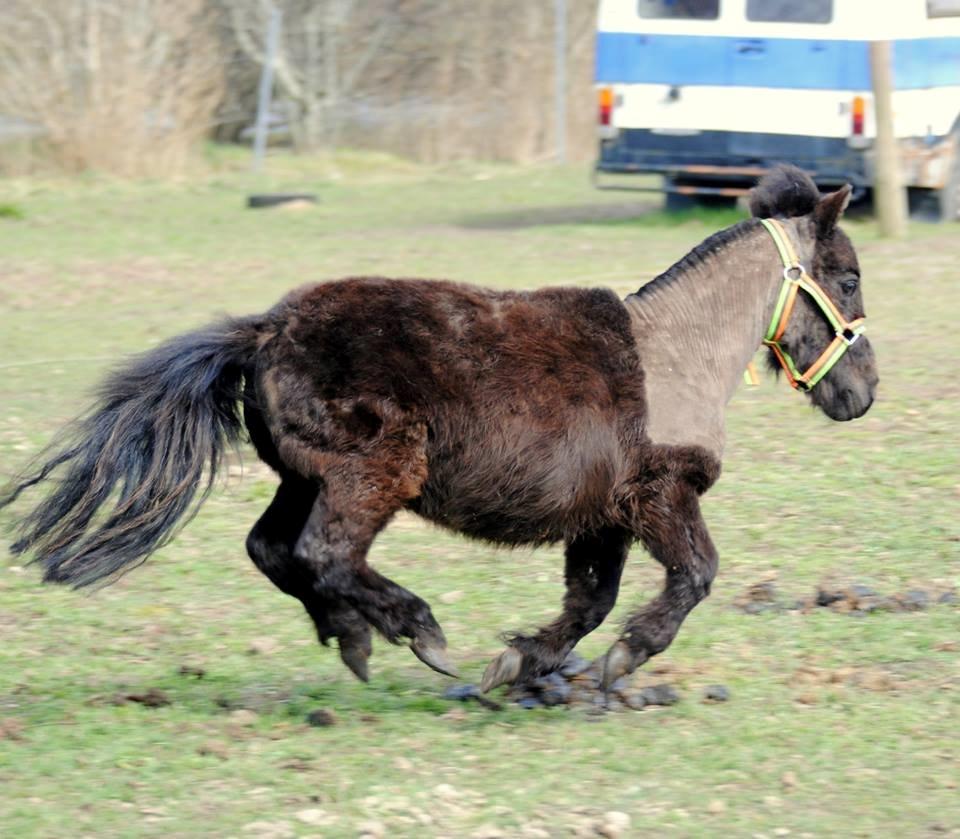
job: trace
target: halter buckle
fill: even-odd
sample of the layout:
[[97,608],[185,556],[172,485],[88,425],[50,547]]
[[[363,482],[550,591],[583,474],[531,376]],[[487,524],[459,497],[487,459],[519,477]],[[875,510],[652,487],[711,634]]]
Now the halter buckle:
[[836,332],[837,337],[844,341],[847,347],[852,346],[861,337],[861,333],[854,330],[848,327]]

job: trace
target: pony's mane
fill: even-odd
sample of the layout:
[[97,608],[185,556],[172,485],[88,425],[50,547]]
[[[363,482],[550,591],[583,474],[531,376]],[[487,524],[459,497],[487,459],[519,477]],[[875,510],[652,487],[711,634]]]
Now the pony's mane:
[[691,270],[699,266],[705,261],[743,238],[758,226],[759,222],[754,218],[750,218],[715,233],[703,241],[668,269],[641,287],[634,295],[641,296],[662,288]]
[[811,177],[804,171],[793,165],[781,164],[766,174],[750,192],[749,207],[753,217],[716,233],[710,236],[667,270],[642,287],[636,294],[640,295],[660,288],[699,265],[705,260],[742,238],[757,226],[757,218],[783,217],[789,218],[807,215],[815,210],[820,200],[820,193]]

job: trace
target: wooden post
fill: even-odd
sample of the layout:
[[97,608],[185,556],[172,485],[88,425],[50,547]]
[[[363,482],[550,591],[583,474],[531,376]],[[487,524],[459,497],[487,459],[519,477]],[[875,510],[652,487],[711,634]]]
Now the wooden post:
[[253,170],[258,173],[262,168],[267,143],[268,123],[271,104],[274,68],[278,49],[282,17],[281,9],[271,6],[266,37],[264,60],[259,83],[257,112],[254,137]]
[[881,236],[899,238],[906,234],[907,204],[906,191],[902,185],[894,126],[892,100],[892,54],[890,41],[871,41],[870,46],[870,59],[876,122],[876,136],[874,148],[874,205],[878,220]]
[[567,82],[567,7],[566,0],[555,0],[554,12],[555,18],[555,130],[556,158],[559,163],[565,163],[567,158],[567,118],[566,114]]

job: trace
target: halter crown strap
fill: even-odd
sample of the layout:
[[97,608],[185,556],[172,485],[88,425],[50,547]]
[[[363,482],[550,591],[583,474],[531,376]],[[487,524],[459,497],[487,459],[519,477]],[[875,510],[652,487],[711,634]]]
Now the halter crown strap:
[[[790,240],[779,221],[772,219],[760,219],[761,223],[772,237],[784,266],[783,281],[763,343],[771,348],[783,368],[792,387],[803,390],[809,390],[827,374],[865,330],[864,317],[848,322],[823,290],[807,273],[797,256]],[[820,309],[831,324],[835,332],[835,338],[806,371],[801,373],[780,342],[789,322],[799,290],[805,291]]]

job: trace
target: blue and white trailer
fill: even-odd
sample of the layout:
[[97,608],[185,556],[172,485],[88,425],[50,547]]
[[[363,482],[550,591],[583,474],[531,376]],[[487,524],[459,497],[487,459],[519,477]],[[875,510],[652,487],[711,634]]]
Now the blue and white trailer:
[[788,161],[805,168],[824,189],[850,182],[860,197],[873,186],[875,125],[869,53],[871,40],[892,41],[894,119],[904,182],[914,194],[935,198],[942,218],[960,218],[960,0],[600,0],[596,60],[599,107],[599,152],[594,171],[599,186],[611,185],[611,175],[662,174],[662,190],[669,195],[712,196],[734,200],[774,163]]

